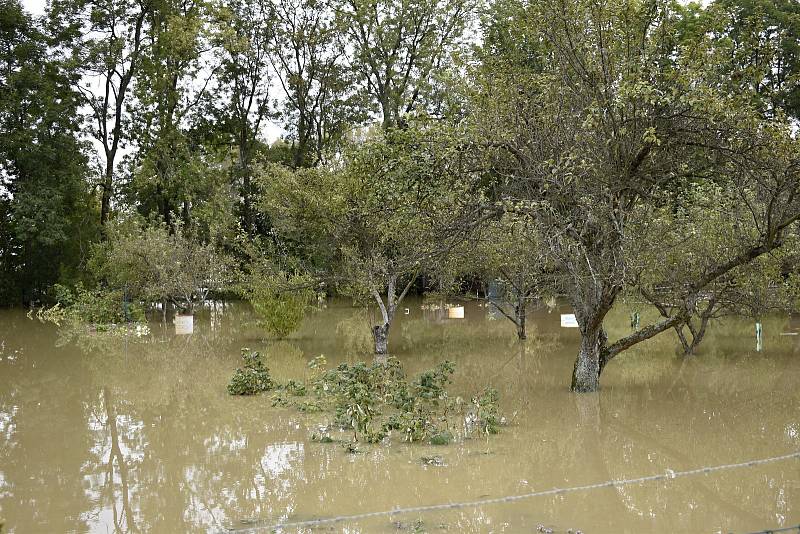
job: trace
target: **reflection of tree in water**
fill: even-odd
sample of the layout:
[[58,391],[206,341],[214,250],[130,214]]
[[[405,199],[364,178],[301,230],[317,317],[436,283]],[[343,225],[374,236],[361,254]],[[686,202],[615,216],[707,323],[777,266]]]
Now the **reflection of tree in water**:
[[[119,433],[117,427],[117,417],[114,409],[112,395],[108,387],[102,387],[102,401],[105,411],[105,425],[110,437],[110,447],[106,469],[106,473],[104,485],[104,499],[110,504],[113,514],[113,520],[115,531],[120,533],[137,532],[136,523],[130,504],[128,476],[128,468],[120,444]],[[119,490],[120,502],[117,504],[117,477],[119,481]],[[117,476],[115,476],[115,464]]]
[[[214,529],[246,519],[295,520],[388,508],[521,493],[773,455],[800,446],[796,363],[791,364],[790,340],[767,338],[765,354],[708,350],[691,360],[677,360],[671,342],[647,348],[655,353],[613,362],[598,404],[579,407],[563,381],[575,358],[568,333],[556,342],[544,323],[526,344],[516,343],[512,331],[494,333],[494,324],[455,322],[429,326],[402,316],[410,342],[396,347],[409,376],[449,358],[457,363],[453,393],[471,395],[488,383],[500,390],[503,413],[520,412],[510,427],[490,439],[478,435],[453,448],[424,445],[365,446],[362,454],[346,455],[338,445],[310,442],[308,435],[322,417],[270,406],[270,397],[231,398],[224,388],[239,360],[239,348],[252,340],[245,326],[235,333],[210,329],[200,319],[193,335],[180,337],[158,329],[144,342],[128,343],[118,340],[86,355],[65,348],[53,353],[52,338],[25,342],[25,358],[0,362],[0,374],[11,386],[0,391],[0,506],[17,531],[97,529],[113,524],[118,531],[173,532]],[[421,516],[428,532],[445,522],[451,531],[488,531],[507,521],[510,530],[542,523],[559,529],[663,531],[667,524],[676,530],[695,531],[719,517],[721,529],[774,525],[774,512],[790,515],[799,497],[792,481],[792,466],[776,465],[702,477],[546,498],[520,504]],[[330,349],[338,320],[355,312],[349,308],[321,317],[319,330],[332,336],[321,341],[309,333],[300,339],[256,345],[282,380],[304,373],[306,358]],[[349,525],[353,532],[388,531],[395,527],[388,518]],[[423,455],[444,455],[447,467],[428,467],[419,462]],[[784,357],[777,353],[780,342],[788,345]]]
[[336,334],[343,344],[344,353],[348,356],[366,356],[371,355],[374,351],[374,343],[370,329],[370,320],[365,310],[359,309],[347,317],[343,318],[336,323]]
[[86,372],[82,365],[69,358],[40,359],[40,355],[51,349],[54,339],[50,329],[29,321],[20,313],[22,320],[6,329],[3,322],[2,336],[5,358],[0,359],[0,494],[0,509],[6,532],[61,532],[86,530],[92,507],[83,487],[83,467],[88,461],[90,443],[85,433],[78,431],[86,426],[85,405],[91,400],[80,376]]
[[[182,531],[200,528],[219,528],[222,523],[231,519],[284,514],[292,508],[292,497],[304,452],[301,444],[282,443],[286,438],[285,428],[292,425],[297,413],[285,411],[263,418],[263,412],[271,409],[268,397],[250,398],[232,398],[225,391],[225,386],[237,362],[238,344],[215,343],[201,334],[181,337],[167,336],[152,342],[117,346],[115,351],[85,358],[93,381],[104,384],[102,391],[105,426],[103,443],[111,443],[110,450],[97,451],[96,470],[115,480],[109,507],[119,531]],[[274,346],[275,358],[285,358],[291,368],[306,366],[302,354],[289,344],[279,343]]]

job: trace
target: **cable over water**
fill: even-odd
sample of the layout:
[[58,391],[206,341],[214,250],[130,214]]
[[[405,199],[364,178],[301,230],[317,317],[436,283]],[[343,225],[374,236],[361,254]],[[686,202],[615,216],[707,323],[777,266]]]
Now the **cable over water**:
[[[710,473],[719,471],[750,467],[787,460],[800,458],[800,451],[788,454],[736,463],[708,466],[682,471],[667,470],[663,473],[627,479],[614,479],[592,484],[562,488],[556,488],[522,494],[477,500],[410,507],[337,516],[300,521],[269,524],[265,521],[242,529],[229,528],[226,532],[234,532],[238,534],[244,534],[291,529],[362,520],[376,517],[480,507],[485,505],[509,503],[541,496],[556,495],[605,488],[617,487],[656,481],[668,481],[676,478]],[[766,532],[779,532],[779,529]]]

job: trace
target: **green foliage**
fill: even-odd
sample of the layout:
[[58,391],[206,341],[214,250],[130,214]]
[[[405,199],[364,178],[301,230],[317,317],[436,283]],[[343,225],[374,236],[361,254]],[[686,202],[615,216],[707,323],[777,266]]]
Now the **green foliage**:
[[278,165],[264,165],[260,176],[263,192],[259,208],[269,215],[280,243],[329,279],[337,292],[351,297],[361,304],[375,303],[381,310],[381,325],[390,324],[397,308],[421,271],[434,268],[450,250],[441,230],[450,224],[463,203],[472,199],[466,189],[465,178],[470,173],[463,166],[458,152],[461,132],[458,127],[424,120],[409,122],[407,128],[382,132],[342,151],[340,164],[313,169],[290,170]]
[[259,318],[259,325],[278,338],[283,338],[298,329],[315,294],[308,278],[296,275],[288,276],[283,273],[278,273],[272,276],[259,277],[255,282],[251,283],[249,298],[254,310]]
[[[332,413],[338,427],[353,431],[351,444],[359,441],[378,443],[397,431],[404,441],[419,442],[428,439],[434,444],[449,444],[456,438],[450,427],[461,403],[460,398],[451,399],[447,387],[456,368],[452,362],[444,361],[434,368],[421,373],[411,381],[406,379],[398,360],[388,357],[385,362],[345,364],[323,372],[324,358],[320,357],[309,363],[309,368],[318,371],[306,387],[292,380],[281,388],[281,392],[273,398],[273,406],[290,406],[289,395],[304,395],[312,391],[316,399],[295,404],[299,410],[305,412],[328,411]],[[493,433],[497,431],[500,420],[497,404],[497,391],[488,389],[474,400],[473,410],[468,419],[480,422],[481,431]]]
[[295,295],[287,294],[285,295],[266,295],[255,297],[251,302],[255,311],[260,318],[259,324],[269,332],[280,338],[284,338],[298,328],[304,316],[307,303],[304,299]]
[[497,390],[488,386],[480,395],[472,399],[472,404],[474,408],[473,416],[475,421],[482,432],[489,434],[498,434],[502,419],[499,413],[499,394]]
[[454,435],[449,431],[445,430],[431,436],[430,441],[431,445],[449,445],[454,439]]
[[100,328],[110,325],[128,322],[141,322],[145,320],[144,310],[141,306],[135,303],[125,301],[123,292],[118,290],[86,289],[79,282],[74,290],[59,284],[54,285],[51,291],[56,304],[49,308],[44,308],[37,313],[37,317],[41,320],[52,322],[58,325],[64,324],[69,325],[90,324]]
[[212,245],[198,242],[178,227],[172,232],[162,224],[147,224],[136,218],[129,221],[122,221],[108,230],[108,240],[94,248],[90,265],[97,278],[106,280],[110,287],[117,291],[124,291],[129,297],[147,302],[171,301],[183,311],[190,312],[205,300],[209,292],[222,290],[228,280],[229,263],[227,258],[217,252]]
[[88,157],[89,147],[83,142],[80,130],[78,78],[59,54],[52,52],[64,44],[62,35],[49,35],[47,27],[24,10],[17,0],[4,0],[0,5],[0,130],[0,277],[0,305],[45,300],[47,288],[55,282],[74,283],[82,279],[81,266],[89,246],[99,235],[92,189],[91,170]]
[[248,348],[242,348],[241,355],[244,362],[244,366],[236,370],[227,387],[228,393],[232,395],[253,395],[270,390],[274,385],[267,368],[261,358],[261,354],[256,351],[252,351]]

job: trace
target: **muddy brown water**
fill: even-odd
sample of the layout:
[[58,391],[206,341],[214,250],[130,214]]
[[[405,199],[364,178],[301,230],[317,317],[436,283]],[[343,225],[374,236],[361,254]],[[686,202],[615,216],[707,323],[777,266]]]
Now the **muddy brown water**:
[[[575,329],[560,329],[558,312],[536,311],[529,320],[531,340],[520,345],[508,320],[489,320],[486,308],[468,303],[464,319],[444,319],[412,300],[391,333],[390,348],[411,374],[449,358],[458,364],[453,391],[466,396],[488,383],[498,388],[509,423],[498,436],[477,436],[449,446],[398,443],[364,446],[362,454],[346,454],[340,445],[315,443],[309,437],[323,417],[271,406],[269,397],[233,398],[224,391],[243,345],[263,351],[277,379],[303,378],[308,360],[323,353],[331,364],[370,358],[366,315],[340,301],[308,317],[300,331],[283,342],[264,339],[246,306],[233,304],[200,313],[191,336],[176,336],[173,329],[153,324],[151,334],[141,337],[85,336],[69,340],[59,328],[27,319],[21,310],[0,310],[0,517],[4,533],[115,532],[216,532],[253,526],[253,521],[278,522],[504,496],[774,456],[800,450],[800,336],[780,335],[791,327],[787,318],[775,317],[764,320],[764,351],[756,352],[752,321],[729,320],[714,327],[697,357],[687,361],[676,356],[676,337],[666,334],[612,361],[604,375],[600,394],[575,396],[567,391],[578,339]],[[800,460],[790,461],[677,479],[543,497],[513,503],[348,522],[301,532],[569,532],[599,533],[748,532],[800,523]],[[619,309],[611,320],[611,338],[630,330],[629,310]],[[424,465],[423,457],[440,456],[444,465]]]

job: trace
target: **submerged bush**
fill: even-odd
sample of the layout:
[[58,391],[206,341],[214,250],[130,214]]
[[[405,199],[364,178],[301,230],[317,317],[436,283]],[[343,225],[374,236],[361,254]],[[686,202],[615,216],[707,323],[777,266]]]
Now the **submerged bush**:
[[247,348],[241,349],[241,355],[244,361],[244,366],[236,370],[227,387],[228,393],[232,395],[252,395],[272,389],[273,383],[270,377],[268,368],[264,364],[258,351],[251,351]]
[[[417,442],[428,440],[433,444],[447,444],[453,442],[459,416],[471,422],[482,421],[478,427],[483,431],[496,432],[500,419],[497,404],[499,399],[496,391],[488,389],[474,398],[469,410],[460,397],[452,398],[447,389],[456,366],[448,360],[408,381],[405,377],[399,361],[389,357],[385,362],[344,364],[326,371],[322,370],[325,358],[317,358],[308,364],[316,375],[304,386],[294,380],[283,386],[273,399],[273,406],[287,406],[292,404],[303,412],[326,411],[333,415],[335,425],[344,430],[352,431],[352,441],[380,442],[393,433],[399,434],[404,441]],[[292,402],[289,397],[315,394],[317,401],[307,400]]]
[[51,291],[56,302],[54,306],[40,310],[36,316],[41,320],[51,322],[57,325],[68,324],[90,324],[100,328],[105,325],[118,324],[129,322],[141,322],[145,320],[144,309],[136,303],[126,301],[124,292],[116,290],[94,289],[86,289],[79,283],[74,290],[58,284],[54,285]]
[[472,399],[472,404],[474,408],[473,421],[477,423],[480,429],[487,434],[495,434],[499,432],[499,428],[502,422],[498,406],[499,398],[499,394],[497,390],[490,387],[484,389],[481,395]]
[[236,371],[228,386],[228,393],[236,395],[252,395],[272,389],[277,390],[272,399],[272,407],[294,407],[303,413],[326,412],[333,416],[334,426],[344,431],[353,431],[349,443],[361,441],[377,444],[396,432],[404,441],[417,442],[428,440],[434,445],[444,445],[454,442],[458,428],[463,428],[465,435],[474,429],[491,434],[496,433],[503,421],[499,413],[499,395],[495,389],[487,387],[468,404],[460,397],[452,398],[447,389],[456,366],[448,360],[408,381],[397,358],[388,358],[383,362],[349,364],[344,363],[333,369],[325,370],[325,359],[322,355],[307,363],[311,375],[306,382],[290,380],[284,385],[274,384],[258,352],[244,348],[241,353],[246,365]]
[[435,434],[431,436],[430,443],[433,445],[449,445],[454,439],[454,435],[450,431],[446,430],[445,431]]
[[295,295],[289,294],[280,295],[272,294],[254,297],[251,301],[253,308],[259,318],[259,325],[270,333],[279,338],[284,338],[299,328],[304,317],[307,304],[305,300]]
[[311,283],[307,278],[296,275],[289,275],[281,272],[257,278],[249,284],[248,297],[259,319],[258,324],[271,334],[279,338],[284,338],[298,329],[314,296],[314,292],[309,289]]

